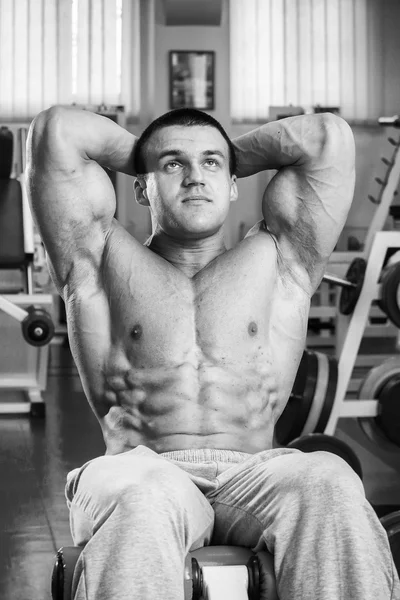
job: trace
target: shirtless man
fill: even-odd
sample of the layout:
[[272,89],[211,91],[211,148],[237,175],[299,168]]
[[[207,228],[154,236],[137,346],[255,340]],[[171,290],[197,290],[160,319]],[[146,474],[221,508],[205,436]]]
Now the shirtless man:
[[[245,545],[257,551],[266,548],[273,553],[280,600],[393,599],[392,588],[398,584],[386,535],[365,495],[361,481],[343,460],[326,452],[303,453],[294,449],[273,448],[273,429],[287,402],[305,344],[310,299],[319,284],[348,213],[354,190],[354,141],[348,124],[331,114],[298,116],[267,124],[231,142],[218,122],[200,111],[180,110],[165,114],[149,126],[139,139],[108,119],[89,112],[55,107],[38,115],[30,130],[28,145],[28,186],[33,212],[47,251],[52,277],[66,305],[70,343],[86,395],[102,428],[107,453],[69,473],[66,490],[74,542],[84,546],[76,571],[74,590],[76,600],[183,600],[183,563],[189,551],[207,544]],[[238,196],[236,177],[247,177],[267,168],[277,170],[262,199],[263,218],[235,248],[226,250],[222,229],[231,204]],[[117,202],[110,181],[102,166],[135,176],[136,201],[150,209],[154,234],[142,246],[113,218]]]

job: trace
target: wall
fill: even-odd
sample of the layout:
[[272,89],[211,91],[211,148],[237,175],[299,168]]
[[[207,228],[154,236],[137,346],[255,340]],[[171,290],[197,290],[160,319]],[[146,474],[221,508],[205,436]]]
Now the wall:
[[[169,27],[164,24],[162,0],[154,0],[153,15],[147,13],[146,19],[153,18],[153,23],[142,22],[143,41],[142,46],[142,99],[143,109],[141,122],[128,127],[138,136],[150,120],[169,110],[169,87],[168,54],[169,50],[214,50],[216,55],[216,109],[210,113],[223,124],[232,139],[253,129],[255,125],[237,125],[230,123],[229,30],[228,0],[224,0],[222,23],[220,27]],[[376,125],[358,123],[352,125],[356,146],[356,184],[353,203],[345,230],[338,247],[345,250],[348,235],[355,235],[362,241],[375,209],[374,205],[368,200],[368,194],[378,195],[378,186],[374,177],[385,177],[385,167],[380,160],[381,156],[390,157],[393,148],[387,141],[388,136],[393,134],[393,130],[384,130]],[[373,57],[374,64],[380,65],[383,71],[382,106],[386,116],[400,112],[400,74],[398,68],[400,53],[400,37],[397,32],[400,19],[400,2],[396,0],[384,0],[384,8],[380,20],[380,26],[373,29],[383,39],[376,45],[382,55]],[[226,240],[229,247],[235,244],[243,233],[261,218],[261,200],[263,192],[273,173],[262,173],[256,176],[238,181],[239,201],[232,205],[226,226]],[[131,184],[128,180],[125,185],[127,201],[127,227],[141,242],[151,231],[148,209],[137,205],[133,199]],[[144,0],[147,12],[153,0]],[[148,80],[149,76],[154,78],[153,86]],[[379,0],[370,0],[371,6]]]
[[[154,29],[149,21],[149,2],[143,5],[144,18],[142,24],[143,39],[142,44],[142,67],[143,83],[142,102],[144,110],[140,123],[129,126],[130,130],[137,135],[144,129],[151,120],[170,110],[169,101],[169,73],[168,56],[170,50],[210,50],[215,52],[215,110],[209,112],[215,118],[229,131],[230,124],[229,85],[229,37],[228,0],[223,0],[221,26],[203,26],[199,27],[191,26],[166,26],[162,0],[155,0],[153,9]],[[140,241],[144,241],[150,232],[150,221],[148,215],[149,209],[139,206],[130,197],[127,202],[127,227]],[[154,97],[150,96],[152,87],[148,80],[149,76],[154,78]],[[149,63],[149,57],[152,53],[155,58],[154,66]],[[146,87],[148,92],[146,97]]]

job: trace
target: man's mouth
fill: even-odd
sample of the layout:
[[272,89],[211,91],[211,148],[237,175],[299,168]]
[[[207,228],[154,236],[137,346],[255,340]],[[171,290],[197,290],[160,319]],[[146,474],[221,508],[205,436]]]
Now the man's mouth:
[[208,198],[204,196],[191,196],[186,198],[182,201],[183,203],[190,202],[203,201],[210,202],[212,201]]

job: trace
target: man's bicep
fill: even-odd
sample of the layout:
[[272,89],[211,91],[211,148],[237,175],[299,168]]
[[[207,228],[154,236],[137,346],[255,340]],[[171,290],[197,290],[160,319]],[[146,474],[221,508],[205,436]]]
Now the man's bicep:
[[56,130],[51,131],[38,143],[28,141],[28,155],[27,184],[33,215],[52,265],[52,272],[56,275],[58,288],[64,284],[77,259],[100,259],[105,243],[105,238],[112,222],[116,204],[114,191],[108,176],[97,163],[83,159],[68,141],[60,138],[61,132]]
[[282,265],[291,271],[300,273],[304,272],[305,277],[309,279],[312,293],[319,284],[329,257],[335,247],[346,220],[352,201],[354,189],[354,158],[349,152],[346,164],[342,157],[338,156],[336,164],[327,157],[300,167],[294,166],[282,168],[271,181],[265,191],[262,205],[264,218],[270,231],[276,238]]

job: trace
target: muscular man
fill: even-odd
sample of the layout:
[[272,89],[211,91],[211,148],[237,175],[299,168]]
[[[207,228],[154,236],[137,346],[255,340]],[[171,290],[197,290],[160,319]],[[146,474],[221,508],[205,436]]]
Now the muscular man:
[[[32,208],[47,251],[53,280],[66,305],[69,339],[86,395],[102,427],[107,453],[69,473],[66,491],[74,543],[86,546],[79,561],[74,582],[75,599],[106,600],[183,600],[183,563],[188,551],[210,543],[248,546],[257,551],[266,547],[274,556],[278,592],[281,600],[393,599],[392,590],[397,583],[387,537],[365,495],[361,481],[341,458],[325,452],[303,453],[294,449],[273,448],[273,431],[290,393],[305,343],[310,301],[346,220],[354,189],[354,145],[350,127],[341,119],[329,114],[300,116],[269,123],[231,142],[218,121],[196,110],[176,110],[155,120],[139,139],[106,118],[87,112],[56,107],[39,114],[31,127],[28,143],[28,184]],[[238,196],[236,177],[247,177],[267,168],[277,170],[262,199],[263,218],[234,249],[226,250],[222,229],[231,204]],[[135,176],[136,201],[150,209],[154,233],[142,246],[114,219],[116,200],[110,181],[102,166]]]

